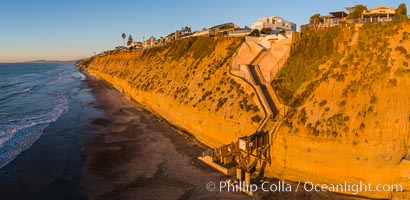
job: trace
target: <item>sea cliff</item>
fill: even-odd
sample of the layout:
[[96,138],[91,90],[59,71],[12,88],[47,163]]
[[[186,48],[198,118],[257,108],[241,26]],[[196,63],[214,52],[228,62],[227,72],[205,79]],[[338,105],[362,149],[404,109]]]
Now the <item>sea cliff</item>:
[[[292,108],[283,122],[277,134],[277,138],[272,146],[272,154],[274,161],[271,168],[267,168],[267,174],[289,180],[324,184],[338,184],[348,180],[351,184],[371,183],[374,191],[377,184],[385,185],[401,184],[403,191],[410,189],[410,163],[408,159],[410,124],[410,69],[408,65],[410,58],[410,41],[408,37],[409,21],[397,22],[357,24],[347,24],[331,28],[307,32],[295,46],[285,66],[272,84],[276,92],[283,102]],[[391,190],[372,192],[367,189],[356,194],[377,198],[390,198],[398,193],[391,193]]]
[[194,135],[198,140],[211,147],[216,147],[234,141],[239,137],[252,134],[256,129],[263,118],[264,114],[255,94],[251,87],[229,73],[229,67],[233,56],[242,43],[242,39],[222,39],[203,37],[190,38],[160,47],[130,52],[119,52],[107,55],[94,57],[78,63],[78,65],[84,67],[87,71],[108,82],[126,95],[155,112],[174,125]]
[[[288,113],[275,133],[275,138],[270,148],[272,163],[265,168],[265,175],[295,182],[310,182],[314,184],[358,184],[387,185],[401,184],[403,191],[410,190],[410,163],[408,159],[410,110],[409,92],[410,82],[410,69],[408,65],[410,58],[410,41],[406,30],[410,30],[410,22],[395,22],[358,25],[351,24],[305,33],[297,43],[293,45],[290,56],[282,70],[272,80],[272,85],[282,102],[290,108]],[[250,85],[230,74],[230,64],[241,58],[234,58],[243,43],[241,39],[220,39],[200,37],[186,39],[166,46],[132,52],[122,52],[101,56],[97,56],[77,63],[88,71],[105,80],[131,98],[157,113],[174,125],[186,130],[207,146],[216,147],[236,141],[240,137],[254,133],[264,117],[263,109]],[[339,192],[376,198],[391,198],[398,194],[391,191],[360,191],[356,193],[338,190]],[[253,54],[246,60],[252,61]]]

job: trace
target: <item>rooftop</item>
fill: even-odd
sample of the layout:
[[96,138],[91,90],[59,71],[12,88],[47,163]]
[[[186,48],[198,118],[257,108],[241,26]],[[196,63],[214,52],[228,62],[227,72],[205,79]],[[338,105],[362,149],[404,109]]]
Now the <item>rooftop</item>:
[[335,17],[340,18],[346,17],[348,14],[346,12],[342,11],[338,11],[334,12],[330,12],[328,13]]

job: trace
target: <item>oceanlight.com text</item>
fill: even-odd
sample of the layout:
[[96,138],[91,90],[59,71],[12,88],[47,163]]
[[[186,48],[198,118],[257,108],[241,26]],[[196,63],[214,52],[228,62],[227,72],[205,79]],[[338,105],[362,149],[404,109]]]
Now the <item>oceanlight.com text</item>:
[[334,192],[349,193],[355,195],[360,193],[373,192],[402,192],[403,188],[401,184],[379,184],[365,183],[361,181],[358,183],[351,183],[347,181],[344,181],[344,183],[336,184],[320,184],[309,182],[303,183],[303,187],[304,191],[311,192]]
[[259,191],[264,192],[296,192],[300,191],[311,192],[328,192],[347,193],[355,195],[362,193],[375,192],[402,192],[403,188],[401,184],[378,184],[366,183],[362,181],[358,183],[352,183],[348,181],[344,181],[343,183],[334,184],[328,183],[324,184],[311,182],[309,181],[304,183],[298,182],[295,184],[287,183],[283,181],[272,182],[266,181],[259,184],[247,184],[243,181],[238,182],[234,182],[220,181],[219,183],[209,182],[207,183],[206,188],[208,191],[231,192],[249,192],[254,193]]

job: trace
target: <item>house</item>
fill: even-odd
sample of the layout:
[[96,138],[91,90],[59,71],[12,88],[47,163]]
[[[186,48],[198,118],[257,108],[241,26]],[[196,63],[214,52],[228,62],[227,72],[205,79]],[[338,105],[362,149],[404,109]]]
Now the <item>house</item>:
[[359,23],[376,22],[380,22],[393,21],[397,20],[395,16],[395,9],[387,6],[379,6],[368,10],[364,10],[359,18],[355,19],[348,19],[347,16],[354,11],[355,7],[346,7],[347,13],[343,11],[331,12],[326,16],[321,16],[321,22],[315,27],[311,24],[301,25],[300,30],[301,32],[305,32],[311,28],[323,28],[330,27],[341,24],[342,22],[349,23]]
[[168,34],[165,38],[165,43],[169,43],[175,41],[175,32]]
[[206,36],[210,36],[211,30],[207,29],[204,30],[200,31],[199,31],[193,34],[192,33],[192,37]]
[[387,6],[378,6],[367,11],[363,11],[362,18],[363,19],[366,21],[373,22],[378,22],[391,21],[394,19],[395,13],[395,9]]
[[229,32],[239,29],[239,26],[231,22],[228,23],[220,24],[207,29],[204,29],[201,31],[196,32],[192,34],[192,37],[207,36],[209,37],[219,35],[228,35]]
[[155,37],[151,36],[148,40],[150,44],[151,48],[152,47],[157,45],[157,41]]
[[[300,31],[303,32],[305,32],[313,28],[313,29],[320,28],[326,28],[338,25],[346,21],[346,18],[348,15],[349,14],[343,11],[335,11],[333,12],[329,12],[329,15],[321,16],[320,15],[320,19],[318,23],[314,25],[310,24],[301,25],[300,27]],[[350,13],[354,11],[352,9],[355,7],[346,7],[346,10]]]
[[270,16],[272,17],[260,18],[259,17],[258,21],[252,24],[252,30],[257,29],[260,31],[261,30],[264,28],[269,28],[276,32],[277,31],[285,30],[286,31],[296,31],[296,24],[294,23],[284,19],[284,18],[276,16]]
[[151,36],[147,41],[146,39],[143,43],[143,47],[146,48],[148,48],[153,47],[157,45],[157,39],[156,41],[155,37]]
[[143,43],[141,42],[134,42],[136,41],[132,42],[128,45],[128,49],[139,49],[143,48]]
[[165,39],[164,37],[160,37],[160,40],[159,38],[157,42],[158,44],[158,45],[162,46],[166,44]]
[[128,49],[124,46],[118,46],[114,48],[116,49],[114,50],[119,51],[123,51]]
[[231,37],[240,37],[249,35],[251,32],[252,31],[248,28],[242,28],[244,29],[240,29],[229,31],[228,30],[228,35]]
[[220,24],[213,27],[209,28],[209,36],[220,35],[227,35],[229,31],[233,31],[234,30],[239,29],[239,26],[231,22],[228,23]]
[[344,21],[345,21],[345,18],[349,15],[346,12],[342,11],[337,11],[335,12],[329,12],[329,15],[325,16],[322,16],[323,22],[322,27],[329,27],[340,24]]
[[[312,28],[326,28],[338,25],[346,21],[346,18],[348,15],[349,14],[343,11],[336,11],[334,12],[329,12],[329,15],[321,16],[318,24],[313,25],[309,24],[302,25],[300,26],[300,30],[301,32],[305,32],[311,29]],[[346,7],[346,10],[350,13],[352,12],[353,7]]]

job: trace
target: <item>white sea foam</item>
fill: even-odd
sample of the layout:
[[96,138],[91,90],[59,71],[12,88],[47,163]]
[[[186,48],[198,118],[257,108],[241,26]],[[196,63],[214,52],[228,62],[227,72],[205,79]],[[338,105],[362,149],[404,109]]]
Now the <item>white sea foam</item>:
[[21,90],[15,91],[7,95],[7,93],[5,97],[1,97],[0,100],[0,101],[4,101],[10,98],[15,96],[29,91],[32,90],[32,87],[29,87],[25,88]]
[[59,72],[57,77],[56,80],[55,80],[52,82],[45,85],[47,86],[54,85],[60,82],[61,82],[62,78],[62,72]]
[[18,91],[12,94],[19,94],[30,91],[32,88],[33,87],[30,87],[26,88],[22,90]]
[[54,122],[63,114],[68,110],[68,104],[67,99],[62,95],[58,95],[57,105],[53,109],[45,114],[41,115],[37,115],[29,116],[21,118],[14,119],[10,119],[0,122],[0,168],[4,166],[9,162],[15,158],[16,156],[29,147],[41,136],[43,129],[53,122]]
[[86,76],[80,72],[75,72],[70,75],[76,78],[81,80],[85,80],[86,78]]

